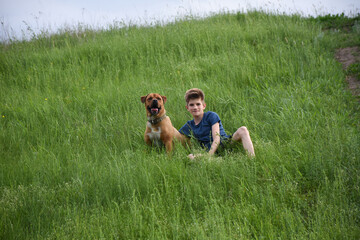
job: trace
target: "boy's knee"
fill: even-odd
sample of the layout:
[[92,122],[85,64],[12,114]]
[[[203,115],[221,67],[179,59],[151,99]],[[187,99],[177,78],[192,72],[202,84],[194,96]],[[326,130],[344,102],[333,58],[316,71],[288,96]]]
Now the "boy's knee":
[[241,126],[243,127],[238,128],[236,132],[234,133],[233,138],[236,141],[240,140],[245,137],[248,136],[249,136],[249,132],[247,128],[245,126]]
[[238,132],[240,136],[244,136],[249,135],[249,133],[248,129],[244,126],[240,127],[237,131]]

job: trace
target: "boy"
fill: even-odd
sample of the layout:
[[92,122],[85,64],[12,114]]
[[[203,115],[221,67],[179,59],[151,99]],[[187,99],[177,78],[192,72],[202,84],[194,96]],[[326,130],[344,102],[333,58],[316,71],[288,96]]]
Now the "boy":
[[[255,155],[254,151],[253,144],[250,137],[249,132],[245,126],[241,127],[231,136],[226,134],[220,119],[218,115],[214,112],[208,111],[209,112],[204,112],[206,105],[204,100],[205,96],[202,90],[194,88],[187,91],[185,95],[186,104],[187,102],[186,108],[190,113],[193,117],[193,120],[187,122],[179,131],[180,133],[189,137],[194,136],[203,148],[207,148],[209,154],[212,155],[217,151],[220,144],[226,141],[231,139],[231,142],[242,142],[244,148],[247,152],[250,157],[254,157]],[[192,159],[200,155],[191,154],[187,156]]]

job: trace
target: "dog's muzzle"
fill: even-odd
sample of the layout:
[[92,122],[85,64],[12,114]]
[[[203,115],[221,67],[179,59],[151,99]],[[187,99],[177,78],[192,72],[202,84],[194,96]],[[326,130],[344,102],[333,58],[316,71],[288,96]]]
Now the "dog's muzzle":
[[152,116],[153,115],[157,115],[160,111],[161,108],[158,105],[158,100],[154,99],[156,100],[153,100],[151,106],[148,107],[148,109]]

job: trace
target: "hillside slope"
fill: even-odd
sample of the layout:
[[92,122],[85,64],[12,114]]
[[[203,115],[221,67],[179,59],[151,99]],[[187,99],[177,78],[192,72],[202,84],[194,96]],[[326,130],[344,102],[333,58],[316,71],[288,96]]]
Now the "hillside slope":
[[[336,31],[324,33],[320,23],[296,16],[278,16],[255,12],[245,14],[222,14],[203,19],[188,19],[164,26],[142,27],[131,26],[100,32],[85,31],[77,32],[70,31],[54,36],[40,37],[29,42],[15,42],[9,45],[1,45],[0,62],[0,213],[1,239],[204,239],[358,239],[360,235],[359,106],[356,100],[346,88],[345,74],[334,56],[338,36]],[[257,155],[255,159],[248,159],[241,148],[212,159],[204,158],[191,163],[186,157],[189,152],[178,145],[171,159],[164,154],[147,148],[142,140],[147,118],[139,97],[151,92],[158,92],[167,97],[166,109],[175,127],[180,128],[189,118],[183,97],[186,90],[193,87],[203,88],[206,96],[207,109],[218,113],[229,135],[244,124],[250,131]]]

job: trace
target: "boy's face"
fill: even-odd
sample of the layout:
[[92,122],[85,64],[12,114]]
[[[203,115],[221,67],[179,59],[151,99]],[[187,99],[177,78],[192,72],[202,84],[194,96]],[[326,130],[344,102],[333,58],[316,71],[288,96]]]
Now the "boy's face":
[[204,110],[206,106],[206,104],[200,99],[202,98],[197,98],[199,99],[190,99],[186,106],[186,108],[194,118],[197,117],[202,116],[204,114]]

